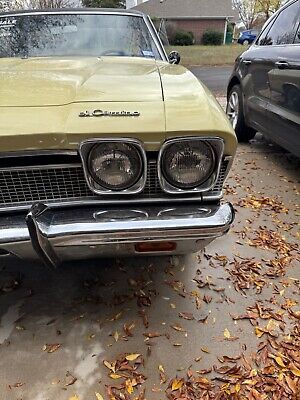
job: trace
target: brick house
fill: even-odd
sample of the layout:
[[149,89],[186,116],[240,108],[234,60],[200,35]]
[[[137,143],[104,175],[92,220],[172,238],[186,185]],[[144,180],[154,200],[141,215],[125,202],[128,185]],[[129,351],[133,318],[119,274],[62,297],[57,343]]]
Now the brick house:
[[228,23],[235,25],[239,18],[236,10],[233,9],[232,0],[148,0],[132,8],[141,11],[151,16],[162,20],[168,24],[173,26],[173,29],[193,32],[196,44],[201,43],[203,33],[208,29],[212,29],[222,32],[224,36],[224,44],[225,41]]

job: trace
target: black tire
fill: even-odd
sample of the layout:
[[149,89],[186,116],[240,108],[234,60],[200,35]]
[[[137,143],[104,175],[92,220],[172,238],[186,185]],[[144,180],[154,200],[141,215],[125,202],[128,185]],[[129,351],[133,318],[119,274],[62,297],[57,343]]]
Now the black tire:
[[[235,85],[231,90],[228,97],[227,107],[226,112],[234,128],[239,142],[247,142],[255,137],[256,131],[252,128],[246,125],[244,116],[243,97],[242,91],[240,85]],[[237,109],[235,112],[233,109],[233,99],[236,99],[238,101],[237,105]]]

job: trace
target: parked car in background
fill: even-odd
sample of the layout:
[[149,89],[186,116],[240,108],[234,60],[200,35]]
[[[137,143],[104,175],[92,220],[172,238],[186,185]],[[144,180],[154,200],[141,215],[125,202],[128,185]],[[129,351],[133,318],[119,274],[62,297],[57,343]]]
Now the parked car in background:
[[103,256],[180,254],[197,251],[228,231],[234,219],[234,208],[228,203],[220,203],[224,181],[230,169],[237,146],[236,136],[226,115],[214,97],[189,70],[179,65],[179,54],[174,52],[167,56],[149,17],[136,11],[87,9],[76,9],[0,14],[0,257],[13,254],[23,258],[39,258],[53,267],[65,260]]
[[253,45],[236,60],[235,67],[229,82],[227,93],[227,113],[236,132],[239,141],[247,141],[253,138],[258,130],[275,142],[300,157],[300,0],[292,0],[282,8],[267,22],[258,38]]
[[257,30],[247,30],[242,32],[241,32],[239,37],[238,39],[238,43],[242,45],[248,45],[253,43],[257,37],[259,33]]

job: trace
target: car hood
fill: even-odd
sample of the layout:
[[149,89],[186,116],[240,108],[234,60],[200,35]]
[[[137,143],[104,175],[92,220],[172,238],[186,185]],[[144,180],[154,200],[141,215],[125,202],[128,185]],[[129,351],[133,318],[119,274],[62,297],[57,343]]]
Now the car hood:
[[[219,136],[225,140],[225,154],[234,154],[236,147],[236,139],[232,128],[225,114],[213,96],[192,73],[182,66],[171,65],[167,62],[149,59],[116,57],[78,58],[69,59],[41,58],[24,60],[0,59],[0,158],[2,152],[77,149],[80,142],[89,138],[121,137],[134,138],[141,140],[147,151],[158,151],[165,139],[186,136]],[[110,113],[102,117],[81,117],[81,115],[91,115],[96,110]],[[131,116],[134,112],[139,116]],[[125,117],[123,112],[130,114]]]
[[81,102],[131,102],[162,101],[162,92],[159,72],[155,60],[149,59],[119,58],[114,57],[94,58],[90,57],[84,58],[55,58],[8,59],[0,59],[0,107],[29,107],[58,106]]

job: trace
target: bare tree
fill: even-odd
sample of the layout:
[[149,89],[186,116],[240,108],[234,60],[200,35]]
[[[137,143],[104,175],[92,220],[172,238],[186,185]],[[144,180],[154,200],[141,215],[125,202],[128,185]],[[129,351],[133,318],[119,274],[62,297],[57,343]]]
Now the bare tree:
[[247,29],[251,29],[257,17],[257,0],[233,0],[233,4],[234,6],[237,10],[239,14],[241,20]]
[[69,7],[75,4],[72,0],[16,0],[15,3],[15,7],[13,8],[20,9],[34,9],[53,8],[60,8]]
[[283,3],[283,1],[281,0],[257,0],[257,12],[263,14],[264,16],[265,21],[267,21],[271,15],[277,11],[280,8]]
[[287,0],[233,0],[234,7],[236,8],[239,14],[241,20],[247,29],[253,28],[253,25],[257,19],[263,19],[267,21],[271,15],[279,9]]

